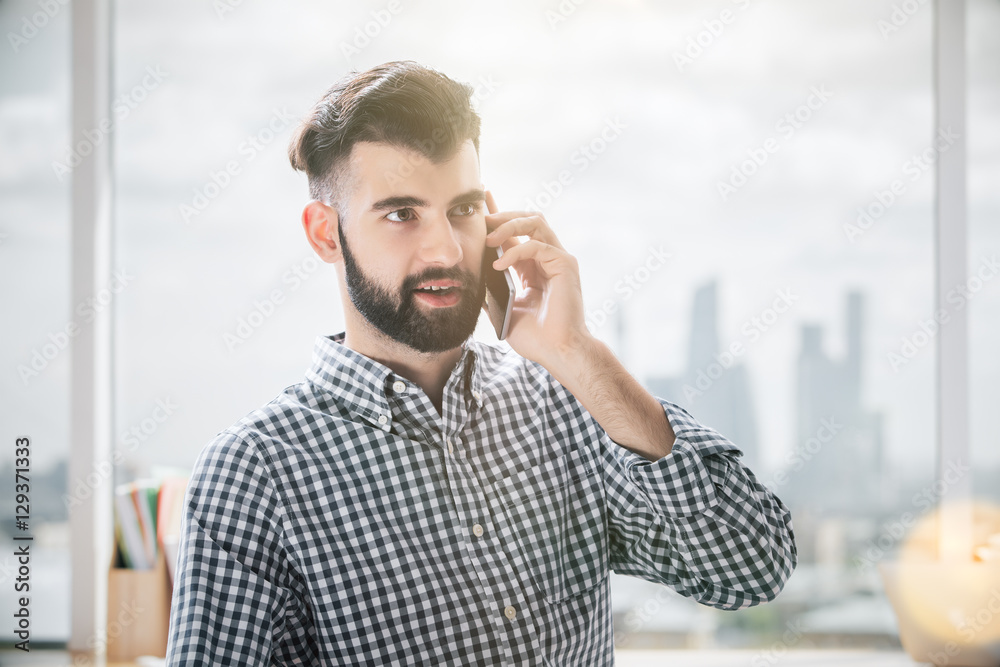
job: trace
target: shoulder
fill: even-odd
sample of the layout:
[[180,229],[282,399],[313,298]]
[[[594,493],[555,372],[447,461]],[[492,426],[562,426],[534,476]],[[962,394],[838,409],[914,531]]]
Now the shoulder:
[[195,494],[220,495],[227,495],[235,489],[243,493],[250,492],[252,488],[266,486],[268,475],[261,456],[260,441],[252,431],[234,426],[217,434],[202,448],[193,467],[189,486]]
[[317,431],[327,432],[337,428],[338,424],[350,421],[351,417],[337,397],[305,381],[287,387],[269,402],[249,412],[217,435],[205,447],[206,452],[220,456],[248,457],[255,454],[264,461],[276,455],[281,457],[286,451],[310,448],[310,443],[315,440]]
[[212,481],[245,484],[252,480],[260,482],[269,475],[267,465],[269,457],[268,450],[277,442],[294,440],[294,433],[301,433],[300,425],[305,419],[302,413],[302,385],[292,385],[268,403],[253,410],[214,436],[202,448],[194,465],[192,479],[207,485]]

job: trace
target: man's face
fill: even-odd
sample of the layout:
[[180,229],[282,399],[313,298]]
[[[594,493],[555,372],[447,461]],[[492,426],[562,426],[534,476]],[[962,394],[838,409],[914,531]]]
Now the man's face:
[[343,256],[347,291],[354,308],[372,325],[392,339],[422,352],[444,351],[457,347],[474,332],[486,292],[481,276],[486,231],[484,201],[476,150],[469,140],[445,163],[435,164],[417,153],[380,143],[363,142],[355,145],[351,155],[351,190],[347,199],[347,220],[341,219],[338,229]]

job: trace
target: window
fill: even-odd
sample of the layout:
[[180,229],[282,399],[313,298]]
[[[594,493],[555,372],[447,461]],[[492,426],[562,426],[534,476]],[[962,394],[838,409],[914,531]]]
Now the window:
[[[935,478],[934,296],[934,161],[950,147],[948,128],[933,127],[931,3],[862,2],[560,3],[495,5],[295,2],[278,4],[184,1],[161,5],[120,0],[114,6],[113,115],[115,318],[113,446],[126,457],[114,476],[119,483],[166,467],[188,468],[210,437],[303,376],[315,336],[343,329],[333,270],[315,259],[298,219],[307,197],[305,178],[288,167],[285,151],[292,129],[318,96],[343,73],[392,59],[413,58],[474,86],[481,116],[484,179],[502,208],[540,208],[580,264],[589,325],[657,395],[676,401],[743,447],[751,469],[789,505],[793,514],[801,564],[776,602],[734,614],[699,607],[661,587],[624,577],[613,578],[618,646],[761,647],[791,627],[801,628],[794,646],[898,646],[893,619],[873,565],[899,547],[892,523]],[[26,252],[0,264],[0,276],[26,286],[2,296],[32,327],[12,328],[8,367],[15,369],[59,327],[65,313],[66,185],[49,173],[67,136],[68,70],[51,55],[68,44],[68,21],[59,14],[1,68],[24,75],[3,77],[0,114],[19,130],[0,133],[5,155],[21,156],[0,172],[0,258],[25,239]],[[998,174],[996,2],[969,1],[969,270],[997,250]],[[1000,480],[994,395],[1000,369],[996,351],[998,283],[985,280],[969,306],[972,434],[978,494],[987,498]],[[57,414],[29,421],[36,440],[67,441],[65,362],[58,360],[27,392],[11,372],[2,385],[18,414]],[[0,3],[1,24],[16,33],[35,5]],[[52,466],[65,459],[69,449],[44,445]],[[485,321],[476,335],[492,336]]]
[[[3,418],[0,423],[0,542],[0,606],[12,612],[18,609],[16,583],[30,584],[31,639],[36,643],[67,641],[71,615],[65,601],[70,575],[67,491],[69,440],[69,344],[78,324],[89,315],[95,304],[70,303],[68,259],[70,250],[69,223],[71,153],[69,127],[70,70],[69,66],[70,26],[69,9],[58,3],[5,2],[0,4],[0,33],[5,37],[0,62],[0,285],[0,308],[3,314],[3,371],[0,383]],[[15,504],[15,439],[30,437],[29,498],[26,527],[19,530],[15,517],[24,513]],[[19,566],[12,537],[31,535],[31,581],[17,582]],[[18,641],[11,622],[0,627],[0,642]]]

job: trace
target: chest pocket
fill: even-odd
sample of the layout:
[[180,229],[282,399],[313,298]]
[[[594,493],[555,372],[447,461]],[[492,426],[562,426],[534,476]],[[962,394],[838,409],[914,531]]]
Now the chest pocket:
[[603,583],[608,575],[606,513],[602,478],[595,465],[582,451],[570,451],[550,460],[500,480],[495,485],[504,514],[514,536],[515,546],[528,567],[530,578],[546,599],[555,602],[580,595]]

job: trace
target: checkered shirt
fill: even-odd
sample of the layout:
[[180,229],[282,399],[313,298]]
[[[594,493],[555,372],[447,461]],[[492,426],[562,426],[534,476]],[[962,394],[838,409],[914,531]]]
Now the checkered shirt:
[[797,564],[790,512],[738,459],[741,450],[676,405],[658,398],[677,437],[671,453],[654,463],[613,442],[575,397],[538,364],[521,357],[505,345],[468,339],[444,389],[441,414],[417,384],[343,345],[342,334],[318,338],[307,377],[215,437],[199,454],[188,487],[170,623],[167,665],[544,665],[552,667],[614,665],[614,646],[609,575],[612,571],[664,584],[709,606],[733,610],[772,600]]

